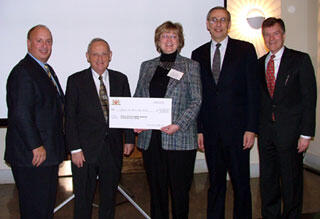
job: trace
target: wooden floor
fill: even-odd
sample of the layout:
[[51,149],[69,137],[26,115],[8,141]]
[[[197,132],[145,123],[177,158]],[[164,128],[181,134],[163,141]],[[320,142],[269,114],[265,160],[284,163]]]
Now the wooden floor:
[[[305,170],[304,173],[304,194],[303,219],[320,218],[316,213],[320,211],[320,176]],[[137,173],[124,173],[122,176],[121,184],[125,190],[132,195],[135,202],[149,214],[149,205],[150,197],[146,177],[144,172]],[[189,219],[201,219],[206,218],[206,207],[207,199],[206,195],[209,183],[207,174],[195,174],[190,194],[190,206]],[[19,211],[17,195],[17,191],[14,184],[4,184],[0,186],[0,219],[14,219],[19,218]],[[116,208],[116,218],[127,219],[143,219],[144,217],[119,193],[117,196],[117,203],[119,203]],[[72,195],[72,181],[70,176],[59,177],[59,184],[57,198],[57,206]],[[259,180],[255,177],[251,182],[253,209],[253,218],[261,218],[260,211],[261,207],[260,203],[259,186]],[[73,199],[60,209],[60,210],[56,212],[54,218],[57,219],[73,218]],[[226,219],[232,218],[232,207],[233,203],[232,190],[233,189],[229,181],[227,185],[226,208]],[[97,207],[93,207],[93,218],[98,218],[97,213]],[[98,203],[99,199],[97,194],[95,198],[95,203]],[[59,174],[66,175],[67,171],[63,171]]]

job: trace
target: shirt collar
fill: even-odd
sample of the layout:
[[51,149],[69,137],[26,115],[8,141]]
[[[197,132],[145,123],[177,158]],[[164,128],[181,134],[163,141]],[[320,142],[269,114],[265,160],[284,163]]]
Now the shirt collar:
[[[220,43],[221,44],[220,49],[221,47],[226,48],[228,41],[228,37],[229,39],[228,35],[225,39],[218,43]],[[215,49],[216,48],[216,44],[219,42],[216,42],[216,41],[212,39],[211,47]]]
[[45,64],[46,64],[48,63],[44,63],[39,60],[33,56],[29,51],[28,54],[29,55],[43,68],[44,70],[45,68],[44,69]]
[[269,59],[271,56],[272,55],[276,56],[274,57],[274,61],[275,60],[281,59],[282,56],[284,51],[284,46],[282,46],[282,47],[279,51],[274,54],[273,55],[270,51],[268,54],[266,58]]
[[[99,80],[99,76],[100,76],[97,72],[96,73],[92,67],[91,70],[93,77]],[[106,81],[106,80],[108,76],[108,70],[106,69],[102,75],[101,75],[104,81]]]

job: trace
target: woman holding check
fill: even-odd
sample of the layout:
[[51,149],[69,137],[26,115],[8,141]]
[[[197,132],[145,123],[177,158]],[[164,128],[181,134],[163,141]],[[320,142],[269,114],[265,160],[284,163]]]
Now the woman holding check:
[[184,45],[183,28],[179,23],[174,23],[167,21],[159,26],[155,31],[155,37],[154,37],[156,48],[160,55],[159,57],[146,61],[141,64],[139,79],[134,96],[139,97],[168,98],[172,98],[172,124],[161,128],[160,130],[148,130],[134,129],[138,136],[138,146],[142,151],[143,158],[149,184],[151,197],[151,218],[156,219],[169,219],[168,196],[168,189],[170,186],[170,191],[172,203],[172,218],[188,218],[189,202],[189,192],[191,185],[193,175],[195,158],[197,149],[197,129],[196,120],[201,103],[200,67],[198,63],[185,57],[180,56],[179,53]]

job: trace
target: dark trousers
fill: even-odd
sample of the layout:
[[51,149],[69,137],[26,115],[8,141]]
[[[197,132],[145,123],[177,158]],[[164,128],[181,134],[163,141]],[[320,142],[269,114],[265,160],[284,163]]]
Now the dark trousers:
[[150,144],[149,149],[143,152],[143,158],[149,184],[151,197],[151,219],[169,219],[169,212],[168,205],[169,207],[168,186],[170,189],[172,212],[172,219],[187,219],[189,210],[189,191],[192,183],[196,150],[184,151],[169,151],[161,149],[161,141],[155,144]]
[[[269,134],[259,136],[258,140],[260,161],[260,188],[262,204],[262,217],[266,219],[278,219],[282,218],[286,219],[297,218],[301,218],[303,190],[303,155],[297,152],[297,144],[299,136],[291,142],[277,140],[278,136],[274,129],[272,128]],[[283,200],[283,212],[281,216],[281,200]]]
[[226,175],[228,171],[232,183],[234,194],[234,205],[233,218],[239,219],[240,218],[248,219],[252,218],[252,209],[250,185],[249,150],[243,150],[242,142],[241,141],[237,144],[227,144],[220,138],[216,138],[216,140],[211,140],[210,136],[205,136],[205,140],[208,139],[205,144],[205,154],[209,172],[210,186],[208,190],[208,196],[207,219],[225,219],[225,207],[226,185]]
[[56,194],[58,175],[58,164],[53,166],[43,167],[22,167],[12,166],[12,171],[18,191],[20,212],[21,219],[49,219],[53,218],[53,211],[55,206]]
[[110,151],[110,147],[107,142],[105,146],[101,151],[98,156],[97,163],[92,163],[84,162],[83,167],[79,168],[72,163],[73,182],[75,198],[74,215],[74,219],[90,219],[92,214],[92,205],[97,183],[97,176],[99,176],[99,194],[100,198],[99,207],[99,219],[113,219],[115,212],[115,196],[120,178],[121,167],[115,164],[115,159],[112,155]]

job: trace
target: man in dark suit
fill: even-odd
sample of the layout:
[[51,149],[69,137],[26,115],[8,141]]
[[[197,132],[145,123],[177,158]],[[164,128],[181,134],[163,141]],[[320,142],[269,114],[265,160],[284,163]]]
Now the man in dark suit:
[[207,218],[224,218],[225,206],[226,180],[226,173],[229,173],[233,187],[234,193],[234,218],[251,218],[251,200],[249,162],[249,157],[250,149],[254,144],[255,133],[257,132],[258,122],[259,84],[256,70],[257,68],[257,58],[253,45],[247,42],[233,39],[228,36],[228,31],[230,27],[231,17],[229,12],[224,7],[215,7],[208,12],[206,25],[212,39],[211,41],[201,46],[192,52],[192,58],[200,63],[201,67],[201,77],[203,92],[203,99],[198,121],[198,141],[199,147],[205,149],[205,154],[209,173],[210,183],[210,187],[208,191],[208,201]]
[[[66,135],[67,143],[71,151],[73,180],[75,199],[74,218],[91,218],[92,205],[96,184],[96,177],[99,176],[99,189],[100,193],[99,214],[99,218],[114,218],[115,195],[120,178],[122,163],[122,154],[129,155],[133,149],[134,135],[132,130],[114,129],[109,128],[108,119],[108,96],[119,96],[130,97],[130,91],[128,81],[126,76],[119,72],[107,69],[112,55],[109,45],[105,40],[98,38],[94,38],[90,43],[86,54],[87,60],[91,65],[91,67],[80,72],[73,74],[68,78],[66,94]],[[123,149],[123,134],[125,134],[125,144]]]
[[[284,47],[285,33],[285,27],[284,23],[281,19],[273,18],[267,18],[262,25],[262,32],[266,47],[271,51],[259,59],[259,66],[261,90],[261,109],[258,140],[260,161],[260,187],[262,203],[262,214],[263,218],[301,218],[303,187],[303,153],[307,150],[311,138],[315,133],[316,82],[313,67],[308,54],[297,51]],[[281,198],[283,201],[283,212],[281,217]]]
[[18,191],[19,197],[20,214],[21,218],[34,218],[45,219],[53,217],[53,211],[55,203],[58,171],[58,166],[63,160],[65,149],[64,145],[63,124],[63,110],[64,96],[57,77],[52,69],[47,63],[52,51],[52,36],[50,31],[45,25],[37,25],[28,32],[27,40],[28,54],[13,69],[8,77],[7,88],[8,124],[6,139],[5,161],[10,164]]

